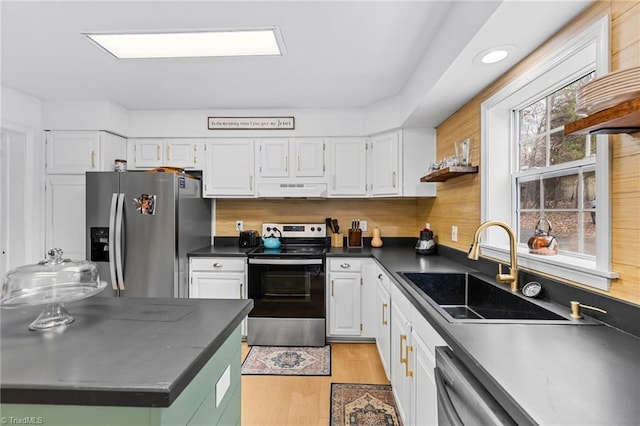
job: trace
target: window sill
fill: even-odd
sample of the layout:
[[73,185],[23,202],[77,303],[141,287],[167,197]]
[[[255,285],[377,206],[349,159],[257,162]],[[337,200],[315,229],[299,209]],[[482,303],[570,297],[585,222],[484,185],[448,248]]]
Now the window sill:
[[[619,274],[612,271],[596,269],[595,261],[580,259],[560,254],[549,256],[531,254],[523,248],[518,248],[518,267],[526,268],[534,272],[537,272],[602,290],[609,291],[611,281],[619,278]],[[483,257],[496,260],[508,264],[509,262],[509,251],[508,247],[491,246],[484,244],[480,245]]]

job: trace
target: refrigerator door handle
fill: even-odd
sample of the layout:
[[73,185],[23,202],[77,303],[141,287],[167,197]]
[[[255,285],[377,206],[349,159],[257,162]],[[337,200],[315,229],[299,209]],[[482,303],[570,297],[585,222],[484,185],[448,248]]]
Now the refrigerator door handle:
[[116,209],[118,194],[113,192],[110,209],[109,226],[108,248],[109,256],[109,265],[111,281],[112,286],[113,290],[118,290],[117,280],[116,279],[116,271],[114,245],[115,231]]
[[117,277],[117,281],[119,290],[125,290],[124,284],[123,273],[122,248],[122,235],[123,213],[124,200],[125,194],[121,193],[118,196],[115,225],[115,256]]

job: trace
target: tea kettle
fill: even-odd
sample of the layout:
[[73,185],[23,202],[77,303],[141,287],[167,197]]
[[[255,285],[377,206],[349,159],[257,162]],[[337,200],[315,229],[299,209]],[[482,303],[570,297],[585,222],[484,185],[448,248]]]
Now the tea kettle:
[[[551,235],[552,229],[550,221],[546,219],[540,219],[538,222],[534,231],[534,235],[528,241],[529,252],[534,254],[551,255],[557,254],[558,250],[558,242],[556,238]],[[546,222],[546,230],[544,226]]]
[[430,228],[429,224],[427,223],[425,228],[420,231],[420,237],[417,241],[415,248],[416,253],[425,255],[434,254],[436,253],[437,246],[436,245],[433,232]]
[[281,244],[280,238],[282,237],[282,233],[281,232],[278,228],[274,227],[272,229],[279,234],[279,237],[277,237],[272,233],[266,237],[262,235],[262,239],[264,247],[268,249],[275,249],[280,248]]

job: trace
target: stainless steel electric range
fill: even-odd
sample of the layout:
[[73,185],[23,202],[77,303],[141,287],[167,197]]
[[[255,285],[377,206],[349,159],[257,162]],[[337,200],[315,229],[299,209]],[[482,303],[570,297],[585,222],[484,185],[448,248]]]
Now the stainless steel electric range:
[[254,300],[254,307],[248,316],[247,344],[252,345],[277,346],[324,346],[326,331],[325,258],[327,245],[325,224],[288,224],[266,223],[262,227],[262,236],[266,238],[268,247],[276,244],[279,238],[280,248],[266,248],[264,244],[248,252],[248,297]]

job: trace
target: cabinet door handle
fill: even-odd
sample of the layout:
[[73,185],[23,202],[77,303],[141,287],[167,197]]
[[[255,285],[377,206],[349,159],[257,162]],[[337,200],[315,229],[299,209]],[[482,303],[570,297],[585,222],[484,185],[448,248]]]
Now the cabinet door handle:
[[392,187],[395,188],[396,188],[396,172],[395,170],[392,174]]
[[406,377],[413,377],[413,370],[412,372],[409,368],[409,353],[413,351],[413,346],[410,345],[406,347],[405,369],[405,373]]
[[382,306],[382,325],[386,326],[388,323],[385,317],[386,310],[388,306],[388,304],[387,303],[383,303]]
[[334,280],[331,280],[331,297],[334,297]]
[[239,286],[240,291],[239,298],[242,299],[243,299],[243,293],[242,291],[243,287],[243,283],[240,283],[240,288]]
[[223,266],[223,264],[217,262],[213,264],[213,267],[216,268],[222,268]]
[[403,334],[401,335],[400,336],[400,363],[406,363],[408,359],[403,356],[403,347],[407,339],[407,336]]
[[285,171],[288,171],[288,156],[285,156],[284,159],[284,167]]
[[96,166],[96,152],[97,151],[93,150],[91,152],[91,168],[95,168]]
[[296,169],[299,173],[300,169],[300,156],[297,156],[296,161]]
[[378,274],[378,277],[377,277],[380,281],[382,278],[382,274]]
[[166,150],[166,155],[168,162],[171,158],[170,157],[171,150],[170,145],[167,145]]
[[160,158],[160,145],[157,145],[156,153],[157,155],[157,159],[159,162]]
[[249,188],[252,192],[253,190],[253,175],[250,175],[250,183]]
[[332,187],[335,191],[336,187],[336,177],[335,173],[332,177]]
[[339,266],[342,268],[345,268],[346,269],[351,267],[351,265],[347,263],[343,263]]

